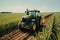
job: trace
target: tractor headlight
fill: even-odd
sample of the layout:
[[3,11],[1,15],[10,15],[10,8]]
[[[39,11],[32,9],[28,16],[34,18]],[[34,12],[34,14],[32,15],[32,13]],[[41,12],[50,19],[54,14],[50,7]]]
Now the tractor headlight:
[[32,21],[35,21],[35,19],[32,19]]

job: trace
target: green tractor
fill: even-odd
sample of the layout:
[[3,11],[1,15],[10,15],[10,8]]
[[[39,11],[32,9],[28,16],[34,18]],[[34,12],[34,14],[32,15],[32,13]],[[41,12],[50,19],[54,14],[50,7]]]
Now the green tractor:
[[41,12],[38,10],[30,10],[26,9],[28,10],[24,12],[28,15],[23,17],[22,18],[22,22],[21,20],[18,24],[18,28],[21,30],[25,30],[23,29],[27,30],[30,30],[35,32],[42,31],[43,26],[40,24],[41,22],[42,17],[41,16],[37,16],[39,15],[37,14]]

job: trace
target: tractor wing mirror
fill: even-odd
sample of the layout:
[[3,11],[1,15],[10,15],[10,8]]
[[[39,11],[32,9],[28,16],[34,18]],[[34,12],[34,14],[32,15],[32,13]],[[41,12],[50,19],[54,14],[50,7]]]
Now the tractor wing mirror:
[[40,13],[40,11],[37,12]]

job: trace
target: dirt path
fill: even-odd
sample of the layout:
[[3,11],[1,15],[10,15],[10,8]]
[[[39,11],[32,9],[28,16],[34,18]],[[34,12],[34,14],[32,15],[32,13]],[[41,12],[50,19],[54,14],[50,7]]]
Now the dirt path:
[[42,24],[45,25],[51,20],[52,16],[53,15],[50,16],[46,18],[41,19]]
[[29,36],[31,35],[27,33],[25,33],[23,32],[18,29],[8,34],[3,36],[3,37],[0,38],[0,40],[24,40],[28,39],[29,40],[28,37],[31,38]]

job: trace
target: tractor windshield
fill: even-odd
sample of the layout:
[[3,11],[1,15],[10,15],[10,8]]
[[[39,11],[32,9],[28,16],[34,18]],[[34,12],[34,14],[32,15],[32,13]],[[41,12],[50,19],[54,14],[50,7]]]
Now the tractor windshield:
[[38,13],[39,12],[29,12],[30,15],[36,17]]

